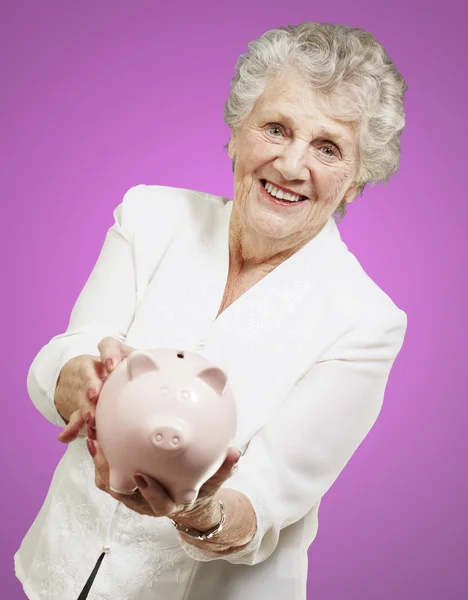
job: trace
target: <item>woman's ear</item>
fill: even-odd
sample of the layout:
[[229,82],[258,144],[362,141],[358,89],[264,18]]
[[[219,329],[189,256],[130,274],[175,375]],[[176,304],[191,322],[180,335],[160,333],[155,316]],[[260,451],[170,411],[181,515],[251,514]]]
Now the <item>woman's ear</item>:
[[228,145],[228,156],[233,160],[235,159],[236,151],[236,133],[233,131],[230,139]]
[[361,188],[361,184],[359,181],[355,180],[350,186],[345,193],[343,200],[346,204],[349,204],[353,202],[359,194],[360,188]]

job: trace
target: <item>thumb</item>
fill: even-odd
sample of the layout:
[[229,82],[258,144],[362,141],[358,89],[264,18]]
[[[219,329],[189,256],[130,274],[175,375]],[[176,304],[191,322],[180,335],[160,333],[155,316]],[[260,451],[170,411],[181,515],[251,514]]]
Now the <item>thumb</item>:
[[128,357],[135,349],[123,343],[119,338],[107,337],[102,340],[98,346],[101,361],[105,368],[109,375],[118,363],[119,364],[124,359]]
[[61,431],[57,437],[58,441],[64,443],[68,443],[74,440],[78,435],[84,423],[80,410],[75,410],[70,417],[69,422],[65,428]]

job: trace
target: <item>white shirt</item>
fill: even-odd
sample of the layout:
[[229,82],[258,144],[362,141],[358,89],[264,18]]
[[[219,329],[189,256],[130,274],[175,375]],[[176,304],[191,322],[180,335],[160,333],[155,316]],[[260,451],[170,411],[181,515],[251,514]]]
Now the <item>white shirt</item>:
[[53,338],[35,357],[28,375],[28,390],[35,407],[52,423],[65,426],[53,403],[58,372],[69,358],[82,354],[98,354],[97,345],[104,336],[114,336],[139,349],[166,347],[197,351],[227,370],[236,399],[238,415],[237,447],[244,451],[237,472],[224,486],[239,490],[250,499],[257,517],[257,534],[246,549],[223,557],[198,550],[183,541],[168,519],[138,515],[95,486],[93,463],[82,436],[69,445],[54,474],[45,502],[15,556],[16,573],[29,599],[76,600],[105,544],[111,545],[90,591],[89,600],[302,600],[306,599],[307,550],[317,534],[319,503],[374,424],[380,411],[391,367],[403,343],[407,316],[367,275],[341,239],[334,219],[309,243],[247,291],[216,319],[224,291],[229,265],[228,229],[232,205],[227,199],[188,190],[142,185],[131,188],[114,212],[115,222],[109,231],[96,264],[73,309],[67,331]]

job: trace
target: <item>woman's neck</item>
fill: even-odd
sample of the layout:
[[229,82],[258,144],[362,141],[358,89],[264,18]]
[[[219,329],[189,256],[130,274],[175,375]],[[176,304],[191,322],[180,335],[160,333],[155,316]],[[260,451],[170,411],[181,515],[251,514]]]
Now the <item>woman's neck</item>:
[[266,273],[270,272],[304,246],[309,240],[299,239],[299,235],[294,239],[289,238],[278,239],[261,236],[256,232],[248,229],[234,210],[231,215],[229,227],[229,241],[230,271],[234,274],[247,273],[253,271]]

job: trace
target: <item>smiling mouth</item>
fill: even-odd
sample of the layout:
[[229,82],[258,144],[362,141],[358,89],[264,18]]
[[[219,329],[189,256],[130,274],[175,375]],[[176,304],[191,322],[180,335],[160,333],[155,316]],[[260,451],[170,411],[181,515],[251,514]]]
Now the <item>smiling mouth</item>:
[[282,203],[299,203],[304,201],[308,199],[307,197],[279,187],[266,180],[262,179],[260,181],[262,185],[265,190],[273,199],[281,202]]

